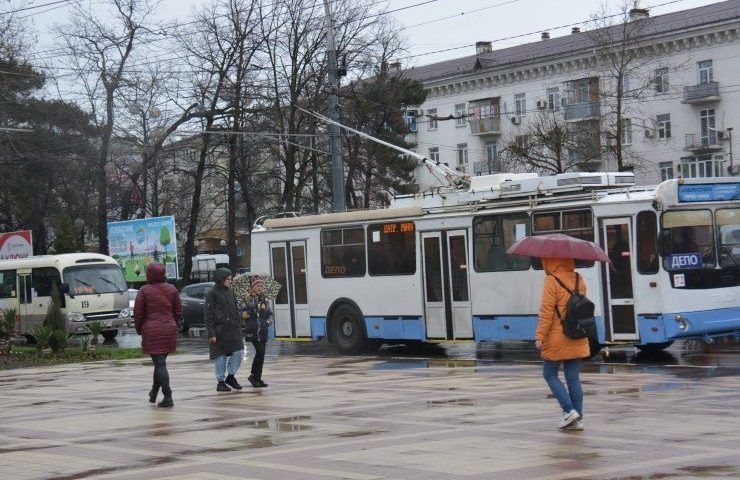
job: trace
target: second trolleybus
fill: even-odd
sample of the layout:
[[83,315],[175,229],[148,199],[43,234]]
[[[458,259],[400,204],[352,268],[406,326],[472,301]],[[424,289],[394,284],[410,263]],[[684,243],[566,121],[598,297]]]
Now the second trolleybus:
[[283,286],[274,302],[275,337],[317,339],[327,337],[341,352],[355,352],[389,342],[470,340],[478,342],[534,339],[544,274],[537,258],[506,255],[507,248],[524,236],[558,232],[598,243],[608,254],[612,265],[581,261],[576,265],[588,286],[588,296],[596,305],[598,338],[592,342],[592,351],[609,344],[633,344],[644,350],[662,350],[678,338],[709,338],[740,333],[740,183],[737,178],[673,179],[651,187],[635,187],[632,173],[575,173],[541,177],[534,174],[506,174],[475,177],[467,190],[451,190],[396,198],[390,208],[271,219],[256,225],[252,232],[252,271],[271,273]]

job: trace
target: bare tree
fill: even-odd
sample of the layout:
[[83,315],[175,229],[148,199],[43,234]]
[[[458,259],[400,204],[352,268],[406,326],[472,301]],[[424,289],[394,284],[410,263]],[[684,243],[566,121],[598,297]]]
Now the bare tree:
[[100,252],[107,252],[108,190],[106,168],[108,161],[112,135],[116,119],[115,98],[126,77],[126,70],[135,48],[145,41],[149,30],[147,25],[154,11],[156,5],[147,0],[107,0],[110,10],[110,23],[95,14],[92,5],[75,4],[68,22],[56,28],[67,48],[67,58],[80,82],[96,123],[100,142],[100,150],[95,169],[97,192],[97,230]]
[[[315,203],[316,192],[306,197],[303,192],[309,184],[320,185],[315,173],[321,170],[315,150],[316,144],[310,145],[305,138],[324,133],[325,129],[297,107],[325,111],[327,78],[325,55],[325,22],[323,4],[309,0],[285,0],[274,6],[270,18],[280,18],[278,25],[270,24],[270,30],[266,35],[265,51],[267,67],[265,97],[272,130],[287,135],[281,142],[277,160],[281,166],[283,187],[280,202],[283,210],[300,210],[306,200]],[[379,17],[371,12],[374,2],[367,0],[339,0],[333,2],[335,37],[338,56],[349,69],[375,39]],[[309,135],[302,138],[297,135]]]
[[[602,151],[607,160],[614,160],[619,171],[641,166],[643,159],[628,147],[632,132],[632,119],[640,117],[639,102],[649,93],[654,91],[657,78],[654,72],[658,69],[675,70],[682,67],[678,64],[670,65],[648,49],[643,48],[647,27],[650,21],[645,10],[638,8],[639,1],[623,0],[617,18],[618,23],[614,24],[614,15],[609,15],[604,5],[599,12],[592,15],[591,28],[587,34],[589,38],[594,44],[602,80],[600,88],[600,96],[605,109],[602,113],[602,127],[605,140]],[[651,65],[650,70],[645,69],[646,63]]]
[[562,173],[572,170],[588,170],[590,161],[600,155],[599,138],[600,134],[598,127],[588,128],[593,124],[586,122],[566,122],[558,110],[554,108],[533,114],[521,129],[509,135],[502,140],[503,148],[498,153],[497,165],[492,166],[495,171],[528,171],[542,173]]

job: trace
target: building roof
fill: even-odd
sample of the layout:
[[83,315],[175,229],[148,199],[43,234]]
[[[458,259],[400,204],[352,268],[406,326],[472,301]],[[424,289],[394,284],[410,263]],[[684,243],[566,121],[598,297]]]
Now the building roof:
[[[528,63],[554,56],[576,53],[594,48],[597,44],[597,38],[619,39],[621,36],[622,24],[538,41],[477,55],[473,55],[406,69],[404,74],[409,78],[425,82],[468,73],[483,69],[490,69],[523,63]],[[639,37],[655,36],[716,23],[740,19],[740,0],[729,0],[701,7],[679,11],[640,20]]]

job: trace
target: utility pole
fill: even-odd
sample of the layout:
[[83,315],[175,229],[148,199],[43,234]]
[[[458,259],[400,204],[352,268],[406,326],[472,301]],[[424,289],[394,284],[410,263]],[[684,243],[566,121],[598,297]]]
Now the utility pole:
[[[334,42],[333,24],[329,0],[323,0],[325,8],[327,37],[327,51],[329,90],[328,101],[328,117],[336,122],[339,122],[339,103],[338,98],[339,82],[335,41]],[[342,157],[342,147],[339,124],[330,124],[331,140],[333,207],[333,211],[338,212],[345,211],[344,172]]]

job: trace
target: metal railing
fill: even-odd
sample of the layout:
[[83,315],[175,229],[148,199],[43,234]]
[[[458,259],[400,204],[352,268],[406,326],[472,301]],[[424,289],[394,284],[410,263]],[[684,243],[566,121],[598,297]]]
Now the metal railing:
[[684,87],[684,102],[690,102],[705,99],[709,97],[719,97],[719,86],[718,82],[709,82],[707,83],[703,83],[696,85]]
[[719,142],[717,132],[710,131],[708,136],[701,137],[701,135],[691,133],[689,134],[685,134],[685,150],[717,150],[722,148]]
[[473,164],[473,175],[486,175],[500,172],[500,166],[498,160],[482,160],[480,161],[475,161]]
[[598,117],[601,115],[600,108],[600,102],[595,101],[581,103],[569,104],[564,105],[564,116],[566,121],[577,120]]
[[484,118],[470,118],[468,121],[470,126],[471,134],[477,135],[484,134],[499,134],[501,130],[500,125],[501,117],[486,117]]

